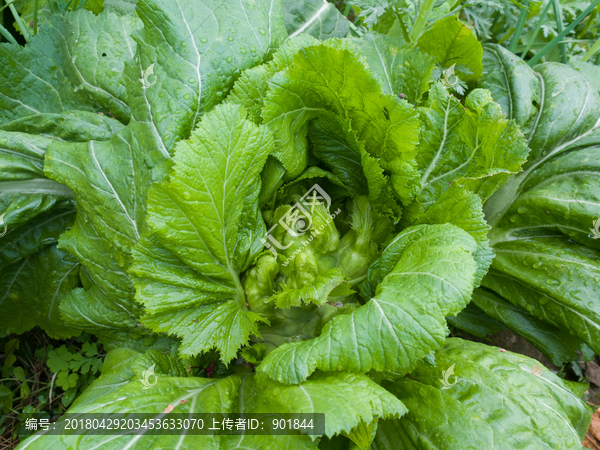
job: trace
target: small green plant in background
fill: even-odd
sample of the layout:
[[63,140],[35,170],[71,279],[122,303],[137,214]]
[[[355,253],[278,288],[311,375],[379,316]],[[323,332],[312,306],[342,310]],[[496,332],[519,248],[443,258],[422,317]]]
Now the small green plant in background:
[[51,345],[48,353],[47,366],[53,374],[53,378],[57,387],[61,388],[64,393],[61,401],[64,407],[68,407],[80,392],[82,392],[100,373],[102,366],[102,356],[98,351],[96,343],[84,342],[80,350],[74,345],[68,347],[64,344],[53,350]]
[[0,382],[0,406],[2,413],[0,420],[0,431],[3,443],[12,446],[14,440],[28,436],[36,430],[26,430],[25,421],[35,413],[38,420],[43,413],[47,419],[60,416],[83,390],[101,374],[104,355],[92,339],[91,335],[85,333],[78,337],[63,341],[52,340],[44,333],[39,330],[34,330],[16,338],[7,338],[0,341],[0,367],[2,372]]

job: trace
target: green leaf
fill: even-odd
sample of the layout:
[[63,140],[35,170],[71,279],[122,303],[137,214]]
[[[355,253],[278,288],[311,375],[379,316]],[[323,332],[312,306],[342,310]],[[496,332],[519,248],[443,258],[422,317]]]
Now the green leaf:
[[508,302],[488,289],[480,288],[474,292],[473,302],[491,317],[504,324],[514,332],[526,338],[549,358],[552,363],[559,367],[563,364],[578,359],[577,351],[581,350],[583,343],[577,338],[570,334],[563,327],[558,328],[538,319],[527,311]]
[[[499,331],[505,328],[504,324],[492,318],[481,309],[472,301],[469,305],[455,317],[451,317],[447,318],[449,323],[453,326],[472,335],[483,339],[490,335]],[[474,296],[478,291],[479,290],[474,290]]]
[[428,106],[419,109],[423,123],[421,139],[417,159],[421,176],[421,191],[418,198],[426,210],[453,182],[463,185],[481,197],[483,202],[508,179],[510,175],[519,171],[526,158],[528,149],[516,123],[503,118],[499,105],[494,103],[488,91],[475,90],[470,93],[465,102],[465,107],[454,97],[448,93],[441,83],[436,83],[429,92]]
[[[450,450],[478,450],[486,448],[494,448],[494,437],[493,430],[485,421],[469,410],[468,406],[450,396],[444,391],[431,386],[408,379],[402,379],[387,388],[407,406],[409,412],[399,420],[390,420],[382,421],[378,424],[376,436],[372,448],[379,450],[392,450],[398,448],[414,450],[422,448]],[[427,447],[422,447],[418,444],[426,443]],[[514,447],[501,447],[506,450]]]
[[[275,139],[275,150],[273,155],[279,159],[288,172],[287,179],[292,179],[304,171],[308,163],[306,133],[309,121],[328,111],[350,121],[352,128],[363,142],[368,153],[380,159],[381,166],[391,174],[399,196],[407,204],[416,192],[416,175],[414,157],[419,127],[416,113],[407,102],[401,102],[392,96],[383,94],[380,82],[368,70],[357,48],[346,41],[331,40],[304,48],[295,55],[291,66],[273,76],[269,82],[269,88],[262,113],[263,121],[273,132]],[[330,70],[335,66],[340,70]]]
[[140,354],[132,349],[123,348],[110,351],[106,356],[102,368],[101,376],[94,381],[75,401],[72,406],[85,405],[94,401],[98,398],[109,394],[115,391],[134,376],[131,366],[134,361],[138,358]]
[[44,154],[47,148],[52,142],[51,138],[18,132],[9,132],[0,130],[0,165],[3,169],[0,175],[0,195],[1,227],[0,234],[4,234],[0,246],[0,265],[15,263],[39,250],[44,245],[56,243],[58,235],[73,218],[73,193],[66,187],[45,177],[43,171]]
[[570,62],[569,61],[569,65],[577,71],[583,74],[587,81],[595,87],[597,91],[600,91],[600,67],[599,67],[590,63],[574,60]]
[[[459,66],[455,74],[457,76],[465,82],[475,82],[481,77],[482,71],[482,55],[483,51],[481,45],[470,29],[456,18],[452,16],[436,21],[429,30],[422,34],[418,41],[417,46],[423,51],[434,57],[443,69],[448,69],[454,65]],[[471,73],[467,73],[459,70],[461,65],[468,68]]]
[[484,276],[487,272],[494,256],[493,252],[490,247],[487,235],[490,229],[484,218],[481,199],[463,186],[452,184],[422,216],[417,220],[415,224],[441,224],[448,223],[460,227],[471,235],[478,245],[474,256],[477,266],[475,285],[479,286]]
[[116,297],[112,299],[103,294],[97,285],[93,285],[89,290],[79,288],[72,291],[63,298],[60,307],[61,317],[71,326],[98,336],[99,340],[107,350],[125,346],[143,351],[148,348],[159,348],[165,351],[172,351],[176,343],[172,340],[155,334],[141,325],[139,321],[140,309],[139,305],[134,304],[132,299]]
[[536,317],[560,329],[566,330],[586,343],[597,352],[600,347],[599,324],[599,297],[593,289],[597,289],[594,280],[600,278],[600,267],[597,262],[600,255],[598,251],[570,243],[566,237],[541,237],[523,238],[517,241],[497,243],[494,247],[497,256],[488,275],[484,278],[483,285],[493,290],[517,306],[527,311]]
[[48,354],[47,364],[51,371],[55,373],[63,372],[67,373],[69,371],[70,363],[69,363],[73,358],[73,354],[69,352],[65,345],[62,346],[54,350],[49,351]]
[[22,382],[26,380],[26,378],[25,373],[23,368],[19,366],[15,367],[12,373],[15,379]]
[[[216,108],[206,116],[188,141],[178,144],[174,161],[174,171],[165,182],[155,185],[148,195],[148,219],[155,241],[149,238],[142,241],[135,255],[136,263],[131,272],[137,277],[138,299],[147,309],[142,322],[154,330],[180,336],[183,340],[180,350],[182,354],[194,355],[214,347],[218,348],[225,363],[232,359],[240,346],[247,342],[249,334],[258,332],[256,322],[262,320],[258,314],[247,311],[245,296],[239,277],[240,272],[246,269],[262,249],[262,244],[256,242],[265,234],[264,222],[257,214],[257,204],[260,182],[259,173],[273,147],[273,139],[266,127],[260,127],[247,120],[245,111],[241,106],[226,104]],[[155,262],[156,255],[147,249],[152,245],[158,247],[159,260]],[[172,301],[175,294],[179,301]]]
[[64,407],[69,407],[72,402],[76,398],[78,389],[74,385],[73,387],[69,387],[64,393],[62,397],[61,402]]
[[56,379],[56,385],[66,391],[77,386],[77,381],[79,380],[79,376],[77,374],[64,371],[60,371]]
[[2,407],[3,411],[8,411],[9,408],[12,408],[12,403],[13,396],[12,392],[8,387],[4,385],[0,385],[0,404],[3,408]]
[[27,382],[23,382],[25,383],[22,383],[20,389],[20,393],[21,399],[28,399],[30,392],[31,392],[29,386]]
[[38,252],[2,269],[0,276],[0,335],[4,336],[11,333],[19,334],[29,330],[38,325],[51,336],[55,338],[65,338],[80,334],[77,330],[67,326],[61,318],[59,312],[59,303],[62,297],[79,284],[79,263],[70,255],[58,249],[54,246],[48,246]]
[[[377,287],[373,298],[349,314],[338,315],[325,325],[319,337],[309,340],[282,345],[270,353],[257,370],[283,383],[299,383],[318,368],[322,370],[381,371],[404,371],[412,367],[415,363],[440,345],[448,333],[445,317],[456,314],[469,303],[476,267],[473,257],[476,247],[475,241],[464,231],[452,225],[422,225],[406,229],[396,237],[370,269],[368,279]],[[372,272],[376,267],[377,275]]]
[[401,214],[401,209],[399,202],[394,193],[394,187],[389,176],[384,175],[384,171],[378,159],[370,155],[365,149],[365,143],[357,138],[356,133],[351,127],[351,121],[342,119],[331,112],[326,112],[310,123],[308,136],[312,146],[312,153],[326,165],[343,183],[354,197],[368,195],[370,204],[383,215],[389,216],[388,222],[399,218]]
[[347,36],[349,31],[350,23],[337,9],[334,4],[320,0],[304,0],[300,1],[292,0],[283,0],[282,2],[285,24],[288,35],[292,38],[300,34],[308,34],[318,39],[339,38],[343,38]]
[[384,93],[405,98],[408,102],[416,105],[421,103],[422,96],[428,90],[433,79],[432,74],[435,67],[435,58],[415,48],[410,48],[405,42],[396,40],[384,35],[372,33],[367,33],[360,38],[355,38],[351,41],[359,48],[366,59],[370,70],[381,80]]
[[[137,45],[136,58],[125,61],[123,80],[132,117],[129,125],[107,141],[53,144],[47,155],[45,170],[48,176],[70,187],[75,194],[78,211],[76,223],[61,239],[60,247],[75,255],[86,269],[85,276],[90,290],[73,292],[62,305],[63,315],[75,325],[99,335],[104,343],[113,347],[130,342],[137,347],[142,337],[148,337],[148,330],[137,330],[141,309],[134,302],[134,288],[126,273],[132,262],[131,251],[142,235],[146,213],[145,199],[150,184],[163,178],[171,163],[171,154],[177,141],[188,136],[203,114],[224,98],[240,71],[263,62],[285,36],[281,10],[266,0],[253,4],[254,8],[246,10],[241,3],[236,6],[204,2],[186,3],[151,0],[139,4],[136,11],[144,26],[133,34]],[[229,27],[222,24],[235,22],[236,33],[247,37],[233,39]],[[217,60],[222,60],[218,71],[213,70]],[[213,19],[208,25],[205,21],[208,13]]]
[[536,105],[541,99],[542,94],[540,84],[534,73],[525,61],[499,45],[486,44],[483,53],[483,65],[485,73],[478,86],[490,90],[495,101],[501,106],[502,112],[506,118],[515,120],[527,137],[531,132],[530,126],[535,122],[534,118],[539,111]]
[[301,34],[298,36],[285,40],[277,49],[273,55],[273,59],[265,64],[252,67],[248,69],[244,70],[232,89],[227,101],[242,105],[247,111],[249,119],[258,124],[262,123],[261,111],[264,106],[264,101],[269,87],[268,82],[273,75],[291,64],[294,56],[298,51],[304,47],[309,46],[317,42],[311,35]]
[[[131,373],[122,365],[116,366],[113,362],[126,355],[130,364],[141,368],[148,363],[147,356],[140,355],[136,358],[132,353],[123,354],[124,350],[115,350],[107,355],[107,366],[102,376],[73,404],[67,413],[74,414],[92,411],[96,413],[154,413],[161,418],[166,408],[176,413],[294,413],[326,413],[325,435],[329,437],[345,433],[350,433],[364,422],[370,423],[385,418],[398,418],[407,411],[399,400],[364,375],[348,373],[317,373],[300,385],[287,386],[254,374],[235,375],[220,379],[208,379],[185,376],[174,376],[160,371],[156,372],[156,384],[149,389],[144,389],[136,374],[127,381],[114,383]],[[49,436],[41,433],[29,438],[20,445],[23,450],[61,446],[67,447],[76,445],[81,449],[97,446],[105,448],[147,448],[172,447],[173,442],[188,448],[214,449],[225,448],[258,448],[268,450],[287,448],[294,450],[317,449],[319,436],[314,441],[307,435],[273,437],[247,434],[242,436],[216,436],[187,434],[174,437],[165,435],[159,436],[132,435],[112,436],[86,435],[83,443],[81,436]],[[87,394],[94,389],[94,395]]]
[[88,357],[92,357],[98,355],[98,352],[96,343],[84,342],[82,346],[82,351],[86,353],[84,354]]
[[[545,63],[530,69],[502,47],[487,45],[484,60],[486,74],[482,82],[501,103],[504,113],[518,121],[532,150],[523,172],[514,176],[485,203],[484,210],[492,228],[489,237],[496,256],[490,273],[482,283],[517,307],[526,311],[537,319],[577,337],[597,352],[600,348],[600,318],[598,311],[597,281],[600,277],[600,243],[594,237],[600,202],[598,149],[600,145],[600,95],[582,74],[565,65],[554,63]],[[549,349],[537,342],[544,352],[554,351],[558,360],[570,357],[576,341],[569,339],[568,350]],[[502,78],[501,73],[512,75]]]
[[[133,59],[136,45],[130,34],[141,24],[133,15],[119,15],[106,11],[96,17],[89,11],[77,10],[67,16],[53,15],[25,47],[3,45],[0,49],[0,84],[3,88],[0,97],[0,124],[34,115],[39,119],[48,118],[74,110],[90,112],[106,111],[112,113],[121,120],[129,121],[130,112],[125,99],[125,87],[121,82],[125,61]],[[65,119],[77,121],[77,115],[68,115]]]
[[318,305],[325,303],[330,293],[339,286],[346,282],[345,277],[339,268],[333,268],[316,277],[311,283],[311,285],[296,289],[283,287],[283,290],[275,294],[276,307],[283,309],[288,309],[292,307],[296,307],[312,303]]
[[436,365],[420,364],[410,377],[386,385],[409,408],[409,413],[399,420],[380,423],[374,447],[380,449],[397,448],[398,443],[408,449],[424,448],[418,444],[425,441],[430,449],[458,450],[491,448],[512,449],[522,448],[523,442],[534,448],[562,448],[577,447],[585,435],[591,419],[591,409],[570,389],[569,384],[545,368],[537,360],[481,344],[454,338],[448,340],[435,354]]
[[262,343],[258,343],[248,347],[242,349],[241,353],[241,357],[247,361],[253,364],[258,365],[264,358],[268,352],[268,348]]
[[406,5],[405,1],[389,0],[354,0],[351,4],[360,10],[359,16],[364,24],[368,27],[372,27],[386,20],[389,12],[396,13],[398,9]]

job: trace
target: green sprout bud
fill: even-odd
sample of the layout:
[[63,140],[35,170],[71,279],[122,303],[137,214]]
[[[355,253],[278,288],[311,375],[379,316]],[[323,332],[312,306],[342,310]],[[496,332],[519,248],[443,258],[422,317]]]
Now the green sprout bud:
[[372,239],[374,225],[373,210],[366,197],[358,197],[354,202],[351,217],[351,230],[342,239],[340,246],[337,266],[350,281],[351,284],[357,284],[364,277],[371,262],[377,258],[378,254],[377,244]]
[[272,297],[275,287],[275,278],[279,271],[279,267],[274,257],[270,255],[263,255],[258,260],[256,265],[248,271],[244,280],[244,287],[246,294],[247,303],[252,311],[262,313],[266,315],[273,314],[275,307]]

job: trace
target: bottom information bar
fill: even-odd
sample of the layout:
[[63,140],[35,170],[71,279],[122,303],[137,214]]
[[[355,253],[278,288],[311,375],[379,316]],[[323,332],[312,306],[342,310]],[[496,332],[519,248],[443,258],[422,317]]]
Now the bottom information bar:
[[41,414],[33,414],[26,419],[25,426],[28,430],[35,430],[52,435],[219,435],[323,435],[325,431],[325,413],[304,414],[249,413],[245,414],[227,413],[171,413],[168,406],[163,413],[93,414],[66,414],[58,418],[57,422],[51,422],[48,417]]

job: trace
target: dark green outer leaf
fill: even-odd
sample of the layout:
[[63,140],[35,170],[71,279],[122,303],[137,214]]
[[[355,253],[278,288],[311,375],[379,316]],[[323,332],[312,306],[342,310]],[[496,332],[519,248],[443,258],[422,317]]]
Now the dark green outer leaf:
[[104,110],[112,113],[126,123],[129,119],[130,110],[125,100],[125,88],[120,82],[126,60],[134,57],[135,45],[129,34],[139,26],[139,20],[130,15],[122,16],[106,11],[95,17],[90,11],[78,10],[66,16],[53,15],[27,45],[22,48],[7,44],[0,45],[0,84],[3,88],[0,95],[0,123],[35,115],[50,113],[56,114],[76,110],[94,113]]
[[483,310],[486,314],[504,324],[514,332],[526,338],[548,357],[552,363],[559,367],[563,364],[578,359],[577,351],[582,349],[583,342],[563,329],[555,327],[538,319],[526,311],[505,300],[488,289],[480,288],[473,293],[473,303]]
[[482,344],[451,338],[435,354],[435,365],[423,360],[408,378],[385,385],[409,407],[409,413],[401,419],[381,424],[374,445],[375,449],[415,449],[455,450],[474,449],[513,450],[519,449],[544,450],[579,448],[592,418],[590,409],[580,397],[571,390],[571,385],[545,368],[536,360]]
[[21,334],[38,325],[53,338],[66,338],[79,334],[80,331],[66,326],[60,316],[58,305],[60,298],[79,284],[79,264],[73,256],[59,250],[54,246],[47,246],[42,250],[11,265],[2,268],[0,276],[0,318],[0,337],[13,333]]
[[581,74],[569,67],[558,63],[545,63],[530,69],[500,46],[487,45],[484,60],[486,71],[482,85],[490,88],[501,104],[505,113],[520,122],[532,151],[524,172],[513,177],[485,203],[484,212],[493,228],[489,236],[496,255],[491,271],[483,284],[540,320],[567,331],[598,351],[600,347],[600,308],[597,291],[600,278],[600,241],[594,239],[596,219],[600,213],[600,160],[598,149],[600,145],[600,96],[596,88]]
[[132,342],[149,331],[131,326],[139,321],[139,308],[133,300],[134,288],[125,271],[131,266],[131,251],[144,232],[146,210],[145,201],[148,188],[153,181],[160,180],[169,168],[171,155],[175,142],[187,136],[205,111],[210,109],[226,95],[235,77],[243,70],[264,60],[285,36],[281,12],[276,2],[262,1],[232,5],[210,1],[189,3],[152,1],[139,1],[136,12],[145,26],[133,35],[137,44],[136,58],[127,61],[123,78],[132,117],[127,127],[107,141],[72,144],[63,143],[53,146],[47,157],[45,170],[48,175],[72,188],[77,199],[78,215],[76,224],[61,240],[61,247],[76,255],[86,268],[86,276],[93,285],[94,292],[76,291],[64,304],[65,316],[75,321],[77,325],[102,336],[107,341],[113,339],[125,343],[127,333],[131,333]]
[[[491,334],[495,333],[505,328],[504,324],[494,319],[477,306],[472,300],[464,310],[459,313],[456,317],[448,317],[447,320],[453,326],[474,336],[484,339]],[[475,290],[474,294],[479,290]]]

